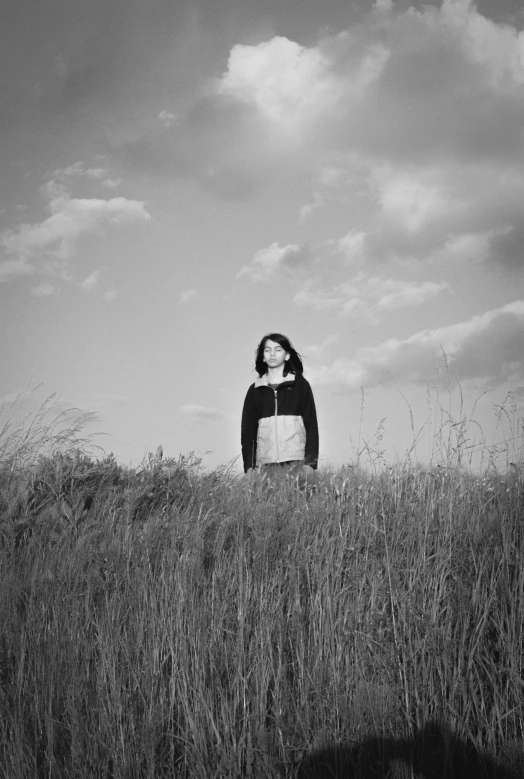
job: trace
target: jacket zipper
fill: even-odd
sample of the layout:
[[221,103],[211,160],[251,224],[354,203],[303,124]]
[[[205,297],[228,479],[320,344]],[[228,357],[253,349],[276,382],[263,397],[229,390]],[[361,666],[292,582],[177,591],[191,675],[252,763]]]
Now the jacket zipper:
[[274,389],[275,401],[275,439],[276,455],[276,459],[277,463],[279,462],[278,439],[277,426],[277,422],[278,402],[277,389]]

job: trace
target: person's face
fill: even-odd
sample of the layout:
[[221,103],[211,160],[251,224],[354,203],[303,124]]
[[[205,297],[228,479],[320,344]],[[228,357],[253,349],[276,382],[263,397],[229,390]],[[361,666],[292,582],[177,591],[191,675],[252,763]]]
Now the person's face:
[[289,359],[289,355],[280,344],[269,339],[267,339],[264,346],[263,358],[265,363],[272,369],[277,369],[284,366],[287,359]]

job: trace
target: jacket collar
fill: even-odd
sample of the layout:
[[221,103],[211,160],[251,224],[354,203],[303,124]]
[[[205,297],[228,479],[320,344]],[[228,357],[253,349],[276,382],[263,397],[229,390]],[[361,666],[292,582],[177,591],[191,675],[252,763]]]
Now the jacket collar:
[[[269,386],[268,375],[267,373],[261,377],[257,378],[254,383],[255,388],[263,386]],[[295,381],[295,374],[289,373],[284,379],[282,383],[293,382]]]

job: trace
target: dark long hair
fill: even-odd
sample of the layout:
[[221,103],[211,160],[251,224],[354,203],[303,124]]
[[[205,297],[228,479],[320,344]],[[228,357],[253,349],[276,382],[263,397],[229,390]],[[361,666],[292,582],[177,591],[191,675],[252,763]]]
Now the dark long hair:
[[268,367],[263,358],[264,348],[267,340],[271,340],[277,343],[290,355],[285,364],[283,374],[285,377],[288,373],[303,374],[303,366],[301,357],[291,344],[287,337],[279,333],[271,333],[264,336],[260,342],[256,351],[255,368],[259,375],[261,377],[268,372]]

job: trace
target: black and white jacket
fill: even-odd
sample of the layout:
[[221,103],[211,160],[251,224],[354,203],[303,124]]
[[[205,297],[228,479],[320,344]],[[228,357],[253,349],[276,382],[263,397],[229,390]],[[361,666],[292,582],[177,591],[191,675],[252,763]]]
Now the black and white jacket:
[[317,468],[319,443],[317,419],[313,394],[309,383],[301,374],[290,374],[274,389],[269,386],[267,373],[258,379],[248,389],[243,408],[241,428],[241,440],[244,471],[252,467],[273,463],[301,460],[308,465]]

